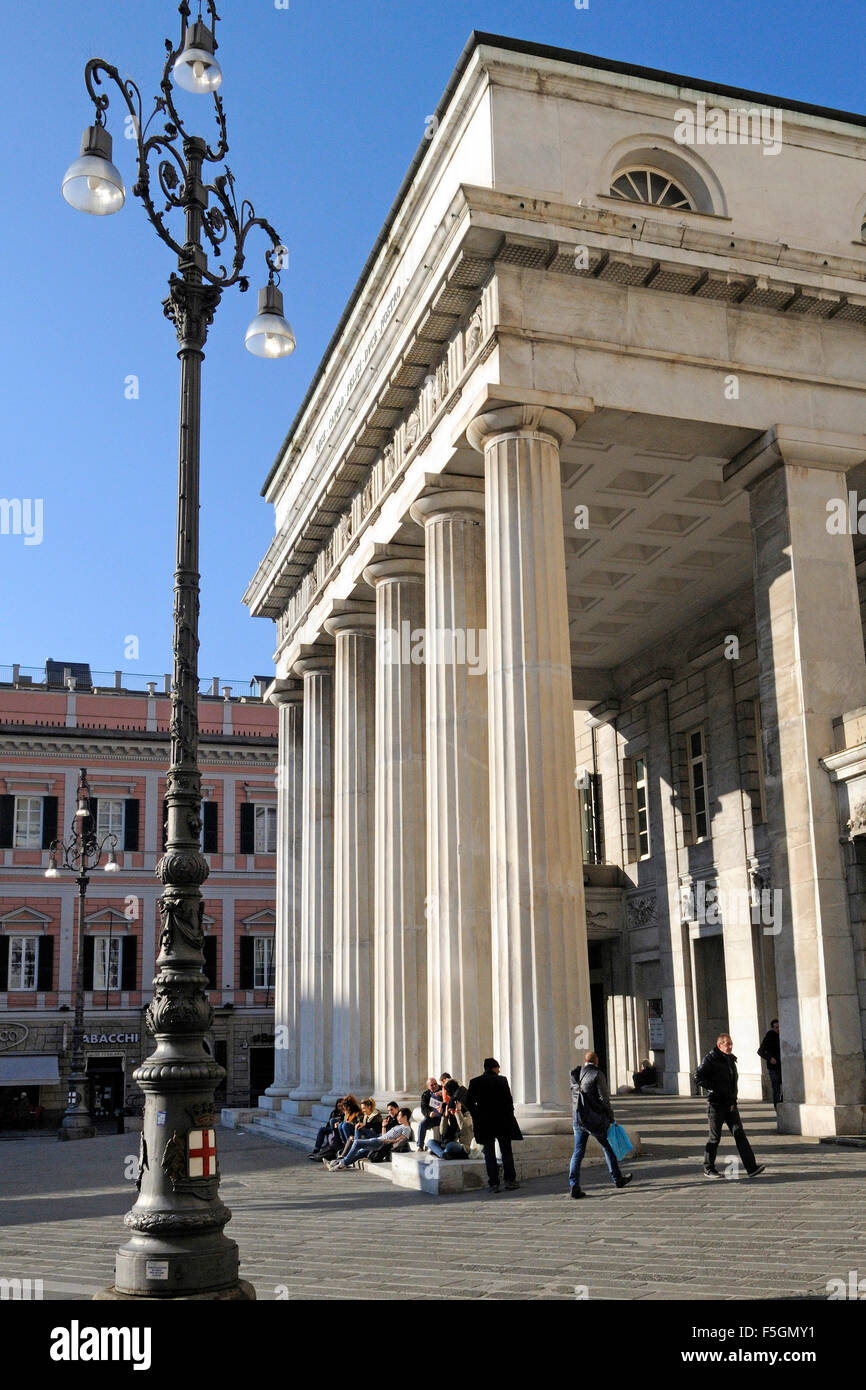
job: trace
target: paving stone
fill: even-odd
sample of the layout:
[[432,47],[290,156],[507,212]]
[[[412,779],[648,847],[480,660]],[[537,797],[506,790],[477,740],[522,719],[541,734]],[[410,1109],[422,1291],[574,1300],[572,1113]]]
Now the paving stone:
[[[221,1130],[222,1190],[234,1213],[229,1232],[240,1245],[243,1277],[252,1281],[261,1300],[333,1300],[574,1301],[576,1286],[587,1286],[590,1299],[826,1298],[827,1281],[858,1269],[865,1277],[864,1214],[866,1207],[866,1151],[774,1134],[770,1106],[743,1105],[745,1125],[768,1168],[760,1180],[707,1184],[700,1171],[705,1106],[661,1097],[632,1104],[617,1096],[618,1118],[645,1136],[649,1156],[629,1166],[636,1178],[625,1193],[610,1188],[603,1173],[586,1173],[587,1202],[573,1203],[565,1194],[565,1174],[527,1182],[518,1192],[491,1197],[484,1190],[437,1198],[395,1187],[359,1172],[333,1179],[295,1151],[260,1136]],[[0,1278],[43,1278],[46,1300],[85,1300],[112,1281],[115,1248],[125,1239],[122,1218],[135,1196],[122,1174],[128,1135],[60,1145],[35,1136],[4,1147],[0,1172]],[[353,1273],[328,1270],[327,1251],[343,1247],[351,1230]]]

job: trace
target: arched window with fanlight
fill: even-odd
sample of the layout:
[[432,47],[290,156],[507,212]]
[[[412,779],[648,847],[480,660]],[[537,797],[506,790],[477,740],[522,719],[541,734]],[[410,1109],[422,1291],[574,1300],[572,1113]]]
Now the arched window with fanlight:
[[610,196],[622,200],[678,210],[696,211],[696,205],[690,194],[678,183],[663,171],[649,167],[627,168],[619,173],[610,186]]

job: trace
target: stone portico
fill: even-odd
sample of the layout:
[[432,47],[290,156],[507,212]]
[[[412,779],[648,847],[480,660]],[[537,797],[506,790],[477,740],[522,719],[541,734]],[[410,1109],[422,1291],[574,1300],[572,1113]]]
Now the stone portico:
[[[695,1065],[722,1028],[732,1031],[744,1098],[770,1097],[757,1048],[772,1016],[780,1017],[784,1092],[780,1128],[815,1135],[866,1133],[864,918],[866,699],[860,534],[829,525],[835,501],[866,485],[866,168],[865,119],[487,35],[473,36],[262,491],[276,512],[276,534],[244,598],[253,614],[276,620],[274,702],[280,706],[277,1014],[284,1042],[265,1104],[288,1117],[319,1116],[344,1092],[415,1101],[427,1075],[446,1069],[466,1081],[493,1052],[509,1077],[525,1134],[569,1134],[568,1072],[591,1038],[616,1089],[648,1058],[666,1092],[692,1094]],[[683,109],[775,109],[780,148],[753,143],[680,144]]]

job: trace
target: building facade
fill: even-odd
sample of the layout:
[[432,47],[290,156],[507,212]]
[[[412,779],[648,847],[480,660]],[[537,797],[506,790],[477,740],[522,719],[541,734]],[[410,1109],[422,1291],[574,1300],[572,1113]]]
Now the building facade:
[[276,535],[245,595],[252,613],[275,620],[278,720],[277,1017],[288,1033],[265,1104],[300,1115],[349,1088],[413,1096],[431,1070],[467,1077],[493,1052],[507,1072],[526,1133],[568,1130],[568,1072],[591,1037],[617,1087],[648,1057],[667,1092],[692,1094],[695,1064],[722,1028],[733,1033],[744,1097],[770,1096],[756,1048],[772,1017],[780,1017],[784,1088],[780,1128],[815,1135],[866,1131],[866,879],[866,701],[859,496],[866,485],[866,118],[477,33],[467,46],[262,492],[275,509]]
[[[96,867],[88,887],[84,947],[85,1049],[92,1115],[108,1123],[118,1109],[141,1111],[142,1097],[131,1075],[154,1048],[144,1026],[155,971],[159,885],[154,871],[162,849],[170,703],[167,678],[159,683],[93,672],[87,666],[49,662],[43,671],[0,667],[0,1002],[0,1125],[54,1124],[65,1109],[72,1034],[77,936],[77,889],[74,874],[63,870],[60,879],[45,879],[52,839],[70,840],[79,771],[84,766],[96,805],[97,832],[116,834],[118,871],[108,876]],[[276,712],[256,694],[242,695],[217,683],[199,702],[203,796],[202,846],[211,869],[205,892],[205,959],[215,1017],[209,1044],[228,1075],[218,1102],[248,1104],[273,1072],[276,789]]]

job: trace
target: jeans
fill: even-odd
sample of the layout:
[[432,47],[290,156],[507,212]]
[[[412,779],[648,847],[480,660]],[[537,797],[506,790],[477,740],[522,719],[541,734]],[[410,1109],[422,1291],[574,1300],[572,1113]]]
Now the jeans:
[[347,1166],[353,1163],[358,1159],[368,1155],[382,1144],[381,1138],[369,1138],[367,1139],[356,1139],[349,1150],[341,1160],[342,1163]]
[[778,1064],[774,1066],[768,1066],[769,1077],[771,1082],[772,1092],[772,1101],[774,1106],[779,1104],[782,1099],[782,1081],[781,1068]]
[[355,1126],[352,1122],[342,1121],[337,1124],[337,1132],[345,1144],[351,1139],[355,1131]]
[[438,1140],[431,1140],[427,1146],[430,1152],[441,1159],[462,1159],[467,1157],[466,1151],[461,1144],[455,1141],[450,1141],[443,1146]]
[[[496,1155],[496,1140],[491,1140],[483,1144],[483,1150],[489,1187],[499,1186],[499,1173]],[[512,1151],[512,1139],[499,1137],[498,1141],[502,1159],[504,1177],[506,1182],[515,1181],[516,1177]]]
[[420,1148],[425,1144],[425,1137],[428,1131],[433,1129],[438,1130],[441,1122],[440,1117],[434,1116],[422,1119],[419,1125],[417,1140],[417,1147]]
[[330,1121],[322,1126],[318,1131],[313,1149],[317,1151],[321,1150],[325,1143],[330,1127]]
[[[590,1134],[590,1132],[574,1124],[575,1143],[569,1170],[569,1184],[571,1188],[580,1188],[580,1170]],[[618,1182],[622,1176],[616,1156],[606,1137],[596,1134],[592,1137],[597,1139],[603,1149],[611,1178],[614,1183]]]
[[709,1132],[705,1152],[705,1167],[714,1168],[723,1126],[727,1124],[747,1172],[753,1172],[757,1165],[753,1152],[744,1131],[736,1102],[718,1102],[708,1101]]

